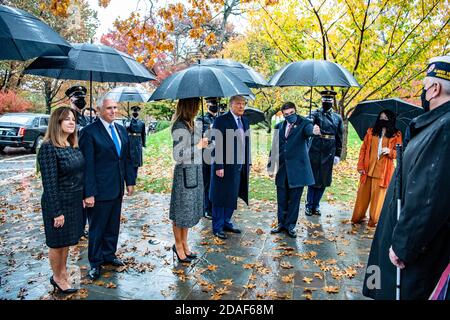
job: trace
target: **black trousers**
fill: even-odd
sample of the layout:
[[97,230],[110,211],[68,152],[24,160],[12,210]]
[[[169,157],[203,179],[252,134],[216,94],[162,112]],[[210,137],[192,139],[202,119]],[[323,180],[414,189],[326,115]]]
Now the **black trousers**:
[[88,251],[88,257],[91,268],[95,268],[106,262],[110,262],[116,258],[115,252],[116,254],[120,225],[120,220],[122,200],[122,196],[110,201],[96,201],[94,207],[88,209],[89,228]]
[[293,230],[296,226],[299,214],[299,210],[300,202],[304,187],[292,188],[289,187],[288,182],[287,175],[283,186],[277,186],[278,220],[278,224],[288,230]]

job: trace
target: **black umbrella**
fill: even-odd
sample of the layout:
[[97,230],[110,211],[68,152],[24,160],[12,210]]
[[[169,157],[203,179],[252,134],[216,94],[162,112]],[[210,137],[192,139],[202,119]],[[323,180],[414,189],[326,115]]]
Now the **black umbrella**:
[[253,88],[270,87],[269,83],[264,79],[264,77],[249,66],[243,63],[238,62],[228,59],[205,59],[200,61],[200,65],[204,65],[209,66],[216,67],[229,72],[236,76],[246,84],[249,88]]
[[25,69],[25,73],[30,74],[60,79],[79,80],[90,81],[90,105],[92,108],[92,81],[101,82],[114,82],[139,83],[157,79],[147,69],[130,56],[113,48],[100,44],[82,43],[84,44],[74,44],[67,57],[40,57]]
[[305,61],[294,62],[285,66],[276,73],[269,82],[271,85],[280,87],[291,86],[303,86],[311,88],[310,107],[310,112],[311,114],[312,102],[312,87],[322,87],[326,86],[339,87],[360,87],[359,83],[355,79],[350,72],[340,65],[336,63],[324,60],[303,60]]
[[[254,97],[249,88],[238,78],[234,75],[228,72],[215,67],[212,67],[196,64],[185,69],[175,73],[166,78],[161,84],[153,93],[149,100],[150,101],[162,100],[166,99],[173,100],[190,98],[215,97],[229,97],[239,95],[250,97]],[[202,99],[202,122],[204,114]]]
[[396,114],[396,127],[401,131],[403,136],[404,136],[407,127],[412,119],[424,113],[423,109],[415,105],[409,103],[398,98],[391,98],[383,100],[370,100],[359,103],[349,118],[350,123],[352,124],[361,140],[363,140],[367,132],[368,128],[373,127],[380,112],[384,110],[389,110]]
[[249,88],[238,78],[234,75],[226,71],[221,70],[215,67],[204,66],[199,64],[195,64],[185,69],[175,73],[166,78],[161,84],[153,93],[149,100],[152,101],[168,99],[173,100],[198,97],[228,97],[236,95],[253,96]]
[[22,10],[4,5],[0,5],[0,60],[26,60],[43,55],[54,55],[63,56],[67,55],[72,46],[45,23],[36,17]]
[[265,121],[265,117],[264,112],[258,109],[250,107],[245,107],[244,114],[244,115],[249,121],[251,126],[252,125],[257,124],[261,122]]

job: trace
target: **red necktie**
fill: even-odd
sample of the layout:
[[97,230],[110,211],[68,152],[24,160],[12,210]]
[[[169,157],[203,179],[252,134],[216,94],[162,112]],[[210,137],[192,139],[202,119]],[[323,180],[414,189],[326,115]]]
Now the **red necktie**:
[[292,126],[292,124],[288,124],[288,127],[285,134],[285,138],[287,138],[289,136]]

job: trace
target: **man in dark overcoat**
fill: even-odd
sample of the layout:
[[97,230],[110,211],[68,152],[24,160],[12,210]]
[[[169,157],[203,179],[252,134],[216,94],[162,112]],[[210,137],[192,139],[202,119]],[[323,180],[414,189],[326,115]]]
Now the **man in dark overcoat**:
[[311,115],[312,120],[314,125],[320,126],[321,135],[312,137],[309,153],[312,168],[314,176],[315,184],[308,187],[307,200],[305,213],[309,216],[314,215],[320,215],[320,201],[327,187],[331,185],[333,166],[340,162],[342,147],[343,125],[341,116],[337,113],[333,111],[334,99],[336,92],[329,90],[321,91],[322,99],[322,108],[314,111]]
[[233,213],[237,206],[238,196],[248,204],[249,175],[251,159],[250,156],[250,129],[248,120],[243,116],[246,103],[244,96],[233,96],[230,100],[230,111],[219,117],[214,121],[213,128],[213,137],[215,145],[211,174],[210,199],[212,203],[212,222],[213,232],[216,237],[223,239],[227,238],[224,232],[241,233],[239,229],[233,226],[231,219]]
[[282,232],[284,229],[291,238],[296,238],[296,226],[299,213],[300,202],[304,187],[310,185],[314,184],[314,178],[311,167],[308,152],[308,139],[315,134],[320,134],[320,130],[317,124],[314,128],[311,121],[297,114],[295,104],[291,102],[285,102],[281,108],[285,121],[278,123],[275,127],[268,167],[268,172],[271,178],[276,171],[276,176],[275,183],[277,188],[278,218],[278,225],[270,232],[273,234]]
[[203,176],[204,198],[204,217],[208,219],[212,219],[212,204],[209,198],[210,183],[211,177],[211,166],[212,160],[210,155],[212,155],[212,150],[214,146],[210,138],[212,126],[217,116],[219,109],[219,98],[212,97],[205,99],[208,108],[207,112],[203,116],[199,116],[197,120],[202,122],[202,132],[204,136],[208,138],[208,147],[203,150],[203,159],[202,170]]
[[397,222],[397,200],[396,187],[398,175],[391,181],[371,248],[363,290],[364,296],[383,300],[396,298],[396,266],[401,269],[400,299],[428,299],[450,260],[450,199],[449,194],[450,182],[450,56],[433,58],[430,62],[428,71],[423,83],[422,106],[430,111],[412,120],[409,128],[411,138],[403,156],[402,169],[401,208],[400,217]]

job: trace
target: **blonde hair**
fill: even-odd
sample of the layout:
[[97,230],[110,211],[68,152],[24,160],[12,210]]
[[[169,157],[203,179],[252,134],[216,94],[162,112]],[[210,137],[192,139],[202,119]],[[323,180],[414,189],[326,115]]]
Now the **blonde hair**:
[[192,132],[194,128],[194,119],[198,112],[200,107],[200,98],[189,98],[187,99],[181,99],[178,101],[176,110],[174,115],[172,119],[172,124],[177,121],[183,121]]
[[[43,141],[47,141],[58,147],[66,147],[66,142],[65,144],[63,132],[61,126],[62,121],[72,112],[76,122],[77,117],[76,112],[72,108],[68,107],[60,107],[53,111],[50,117],[49,123],[46,134]],[[67,140],[71,147],[78,148],[78,143],[77,130],[76,130],[68,136]]]

